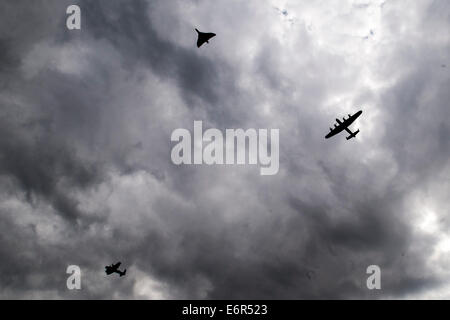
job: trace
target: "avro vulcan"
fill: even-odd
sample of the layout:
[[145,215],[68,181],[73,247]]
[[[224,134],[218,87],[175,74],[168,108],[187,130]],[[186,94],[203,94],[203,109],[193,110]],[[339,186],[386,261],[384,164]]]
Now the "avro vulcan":
[[208,43],[209,43],[209,40],[213,37],[217,35],[214,33],[207,33],[201,32],[197,29],[195,27],[195,30],[198,34],[197,47],[200,48],[205,42]]

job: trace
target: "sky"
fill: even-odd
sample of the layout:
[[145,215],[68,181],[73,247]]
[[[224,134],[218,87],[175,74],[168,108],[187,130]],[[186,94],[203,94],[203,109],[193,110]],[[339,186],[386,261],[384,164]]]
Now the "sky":
[[[450,2],[446,0],[239,1],[49,0],[30,1],[2,0],[0,10],[0,299],[450,299],[450,196]],[[171,160],[171,133],[179,127],[192,131],[194,121],[203,121],[204,128],[280,129],[280,161],[278,175],[261,176],[257,165],[174,165]],[[337,119],[360,110],[364,112],[351,128],[360,132],[356,139],[347,141],[344,133],[329,140],[323,139]],[[66,29],[66,8],[73,3],[81,7],[81,30]],[[381,269],[381,290],[368,290],[366,268],[375,264]],[[81,290],[67,290],[68,265],[81,267]],[[119,260],[127,271],[126,277],[106,276],[103,267]],[[195,29],[218,34],[199,49]]]

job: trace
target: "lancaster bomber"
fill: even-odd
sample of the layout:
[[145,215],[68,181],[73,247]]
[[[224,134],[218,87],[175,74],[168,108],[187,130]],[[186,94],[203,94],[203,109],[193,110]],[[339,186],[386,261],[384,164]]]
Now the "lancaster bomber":
[[328,139],[338,134],[344,130],[348,132],[351,135],[345,139],[349,140],[356,137],[356,135],[360,132],[359,128],[356,132],[352,132],[348,127],[362,114],[362,111],[358,111],[358,112],[351,116],[349,113],[349,118],[347,119],[343,118],[343,122],[338,119],[336,119],[337,123],[339,123],[334,125],[334,128],[330,128],[330,133],[324,139]]

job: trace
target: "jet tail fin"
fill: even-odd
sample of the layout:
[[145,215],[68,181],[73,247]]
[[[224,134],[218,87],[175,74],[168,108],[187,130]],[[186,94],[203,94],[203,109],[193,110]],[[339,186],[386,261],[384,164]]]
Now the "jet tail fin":
[[119,272],[120,276],[121,277],[125,275],[126,274],[126,270],[125,268],[123,272]]
[[360,131],[361,130],[357,130],[357,131],[353,133],[345,139],[349,140],[356,137],[357,135]]

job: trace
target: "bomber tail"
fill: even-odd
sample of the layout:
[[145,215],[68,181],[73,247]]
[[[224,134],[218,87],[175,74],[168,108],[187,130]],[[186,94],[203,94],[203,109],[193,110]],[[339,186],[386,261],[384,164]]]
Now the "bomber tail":
[[356,137],[357,135],[360,131],[361,130],[357,130],[357,131],[353,133],[345,139],[349,140]]
[[126,270],[125,268],[123,272],[119,272],[120,276],[121,277],[125,275],[126,274]]

